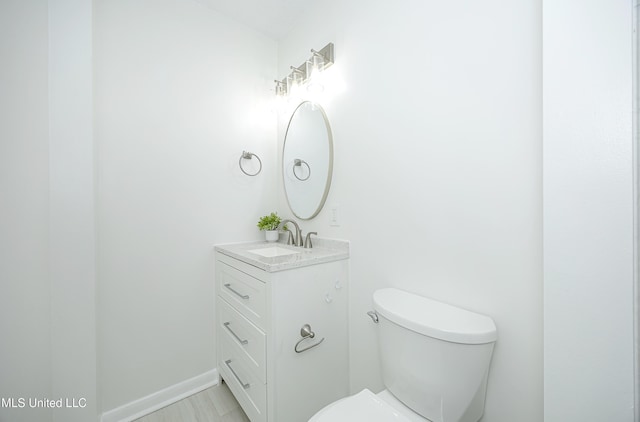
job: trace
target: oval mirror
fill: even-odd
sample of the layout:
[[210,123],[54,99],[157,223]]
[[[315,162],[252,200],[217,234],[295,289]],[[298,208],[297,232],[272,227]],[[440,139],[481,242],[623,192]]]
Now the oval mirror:
[[333,146],[331,130],[328,119],[322,107],[309,101],[304,101],[295,109],[289,122],[284,141],[282,162],[283,168],[283,182],[286,196],[290,209],[297,218],[305,220],[315,217],[323,207],[331,185],[333,161]]

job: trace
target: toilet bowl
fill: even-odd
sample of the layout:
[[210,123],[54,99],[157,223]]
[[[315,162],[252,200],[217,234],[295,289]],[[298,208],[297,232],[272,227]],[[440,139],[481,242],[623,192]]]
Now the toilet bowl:
[[404,422],[476,422],[483,416],[487,379],[494,345],[497,338],[497,331],[492,318],[397,289],[388,288],[374,292],[373,299],[379,328],[378,342],[383,380],[386,389],[377,395],[366,389],[356,394],[327,405],[311,418],[309,422],[381,422],[385,421]]
[[368,389],[364,389],[359,393],[339,400],[328,405],[311,418],[308,422],[356,422],[360,421],[365,422],[428,422],[428,420],[422,417],[407,407],[394,397],[388,390],[384,390],[376,395]]

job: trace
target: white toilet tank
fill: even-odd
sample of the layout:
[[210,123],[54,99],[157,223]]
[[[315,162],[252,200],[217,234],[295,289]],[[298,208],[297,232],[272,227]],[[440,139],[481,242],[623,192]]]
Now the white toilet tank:
[[379,345],[383,380],[386,387],[394,396],[417,413],[434,422],[477,422],[483,415],[488,372],[494,345],[497,337],[496,327],[492,318],[393,288],[388,288],[375,291],[373,297],[374,307],[379,317]]

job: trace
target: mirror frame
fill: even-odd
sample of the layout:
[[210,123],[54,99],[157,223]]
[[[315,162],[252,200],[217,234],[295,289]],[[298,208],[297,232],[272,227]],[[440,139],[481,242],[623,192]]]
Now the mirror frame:
[[[324,206],[331,186],[333,169],[334,153],[332,132],[328,118],[323,108],[320,104],[305,100],[300,103],[291,114],[285,134],[282,150],[282,179],[283,187],[288,206],[294,216],[301,220],[310,220],[317,216]],[[297,214],[295,210],[292,208],[286,186],[285,173],[285,161],[284,156],[287,143],[287,139],[293,119],[300,108],[307,103],[321,112],[326,128],[329,147],[329,160],[327,172],[327,178],[325,182],[325,189],[316,209],[310,217],[303,217]]]

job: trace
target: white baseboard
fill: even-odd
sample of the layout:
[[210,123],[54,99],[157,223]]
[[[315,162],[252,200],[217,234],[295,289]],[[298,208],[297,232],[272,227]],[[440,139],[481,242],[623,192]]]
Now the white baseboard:
[[219,375],[217,369],[214,369],[166,388],[144,397],[103,413],[101,417],[101,422],[129,422],[153,412],[219,383]]

